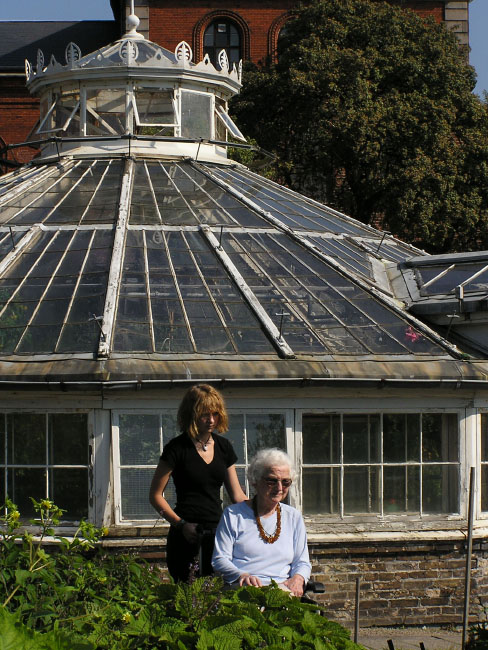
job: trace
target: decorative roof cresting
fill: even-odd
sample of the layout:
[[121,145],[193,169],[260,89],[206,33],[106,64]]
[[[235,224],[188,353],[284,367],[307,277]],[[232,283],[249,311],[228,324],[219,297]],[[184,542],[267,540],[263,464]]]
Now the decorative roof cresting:
[[127,66],[141,67],[185,69],[200,73],[220,76],[241,84],[242,74],[242,62],[230,67],[226,51],[222,50],[218,57],[218,67],[214,66],[207,55],[198,63],[192,63],[193,52],[189,44],[183,41],[178,44],[173,53],[153,42],[146,40],[144,36],[137,31],[140,21],[134,11],[132,2],[131,13],[127,18],[126,27],[127,31],[118,41],[82,57],[80,49],[75,43],[70,42],[65,51],[65,64],[58,62],[52,54],[46,65],[43,51],[38,50],[36,66],[33,66],[26,58],[25,63],[26,80],[28,85],[36,80],[45,79],[68,70],[77,70],[81,72],[88,69]]

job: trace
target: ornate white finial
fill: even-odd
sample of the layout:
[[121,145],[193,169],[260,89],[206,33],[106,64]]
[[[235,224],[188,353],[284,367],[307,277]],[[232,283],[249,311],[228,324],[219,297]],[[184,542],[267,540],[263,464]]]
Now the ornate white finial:
[[44,55],[42,51],[43,50],[38,49],[37,54],[37,71],[38,73],[43,71],[44,63]]
[[175,57],[178,62],[187,63],[191,61],[192,57],[192,50],[188,43],[182,41],[175,47]]
[[75,63],[81,58],[81,51],[79,47],[74,43],[70,42],[67,46],[65,50],[65,59],[67,64],[72,66]]
[[127,16],[126,25],[127,31],[128,33],[135,32],[136,32],[138,25],[139,27],[140,21],[136,14],[131,14]]
[[144,36],[136,31],[140,23],[139,17],[135,14],[134,4],[134,0],[131,0],[130,5],[130,13],[126,19],[126,33],[123,38],[128,38],[140,40],[144,40]]
[[226,52],[223,48],[218,55],[218,62],[223,72],[224,71],[228,71],[229,67],[229,62],[228,57]]

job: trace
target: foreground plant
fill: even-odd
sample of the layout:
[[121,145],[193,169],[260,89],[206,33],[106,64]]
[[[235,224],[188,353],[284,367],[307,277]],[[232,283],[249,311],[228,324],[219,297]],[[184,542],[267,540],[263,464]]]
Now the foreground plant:
[[[104,531],[83,523],[72,539],[55,536],[54,528],[63,512],[52,503],[44,500],[33,504],[39,517],[31,522],[39,526],[36,538],[20,529],[20,512],[11,501],[7,501],[2,523],[0,566],[0,650],[159,650],[163,649],[228,650],[263,648],[286,650],[312,648],[316,650],[353,650],[360,647],[351,642],[345,629],[321,616],[316,606],[302,603],[274,586],[260,589],[249,587],[224,592],[220,578],[197,578],[191,585],[162,582],[160,570],[131,555],[106,554],[96,545]],[[58,540],[57,548],[48,554],[41,546],[47,535]]]

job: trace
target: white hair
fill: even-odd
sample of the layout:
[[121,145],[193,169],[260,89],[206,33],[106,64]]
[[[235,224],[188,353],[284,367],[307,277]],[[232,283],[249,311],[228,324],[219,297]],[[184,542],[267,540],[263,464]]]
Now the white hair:
[[287,466],[290,470],[290,478],[294,479],[296,475],[293,469],[292,462],[287,453],[280,449],[276,448],[269,448],[258,451],[251,461],[248,468],[248,477],[250,485],[256,485],[259,480],[265,475],[266,471],[273,467]]

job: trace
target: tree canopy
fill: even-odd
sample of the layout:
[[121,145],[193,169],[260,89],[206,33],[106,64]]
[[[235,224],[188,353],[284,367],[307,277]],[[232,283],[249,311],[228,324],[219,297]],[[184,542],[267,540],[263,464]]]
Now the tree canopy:
[[232,110],[244,132],[278,156],[271,173],[275,179],[293,188],[367,223],[375,224],[431,252],[488,249],[488,107],[473,91],[476,79],[474,70],[467,62],[467,53],[455,36],[443,26],[381,0],[314,0],[299,7],[280,40],[279,62],[266,68],[247,66],[242,93],[233,100]]

